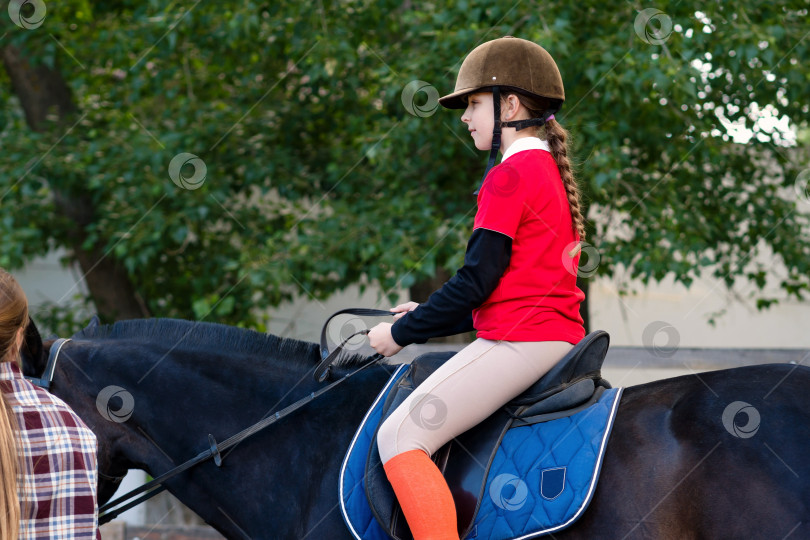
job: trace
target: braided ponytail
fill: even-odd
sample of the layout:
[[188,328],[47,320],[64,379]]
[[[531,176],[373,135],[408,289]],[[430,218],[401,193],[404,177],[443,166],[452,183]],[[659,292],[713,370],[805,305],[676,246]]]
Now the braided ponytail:
[[580,241],[584,241],[586,235],[585,226],[585,219],[581,211],[579,189],[567,156],[567,141],[568,133],[556,120],[552,119],[545,123],[545,135],[553,157],[556,163],[565,188],[571,212],[573,228],[579,235]]
[[[555,119],[547,121],[544,126],[538,128],[538,137],[543,129],[545,132],[545,137],[557,166],[566,192],[571,214],[573,232],[579,235],[579,240],[584,241],[586,236],[585,219],[582,213],[580,202],[580,192],[569,160],[567,155],[568,147],[567,143],[568,133]],[[531,96],[520,93],[508,94],[505,91],[502,95],[502,104],[505,108],[509,95],[516,95],[522,104],[527,110],[531,118],[542,118],[544,114],[552,105],[551,100],[535,96]]]

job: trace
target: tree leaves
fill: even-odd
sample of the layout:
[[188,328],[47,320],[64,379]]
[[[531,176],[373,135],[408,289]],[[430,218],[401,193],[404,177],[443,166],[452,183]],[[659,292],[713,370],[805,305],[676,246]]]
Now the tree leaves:
[[[806,148],[752,138],[746,145],[734,143],[715,113],[715,107],[757,129],[755,119],[768,103],[796,129],[807,129],[808,75],[801,59],[808,57],[807,7],[796,1],[753,2],[736,11],[717,4],[678,3],[665,13],[674,30],[661,44],[647,43],[633,29],[638,13],[623,2],[546,2],[543,9],[475,1],[443,5],[391,2],[316,4],[236,2],[188,4],[113,2],[91,7],[86,1],[68,0],[49,10],[45,24],[35,32],[2,26],[33,62],[58,66],[70,83],[83,121],[65,138],[56,125],[46,138],[27,130],[5,74],[0,72],[3,218],[0,229],[0,264],[12,267],[65,242],[70,225],[57,216],[49,192],[57,187],[90,197],[95,213],[90,238],[103,240],[109,256],[123,263],[149,309],[155,314],[247,324],[260,321],[260,310],[296,295],[323,298],[354,283],[376,283],[391,295],[442,268],[453,271],[460,265],[476,205],[473,196],[487,157],[473,148],[455,110],[415,117],[401,103],[402,90],[413,80],[427,81],[442,95],[450,91],[463,56],[482,41],[508,34],[535,39],[555,56],[566,84],[567,101],[558,117],[571,132],[571,151],[587,205],[607,211],[589,214],[588,235],[601,254],[600,273],[611,273],[621,264],[635,277],[659,280],[670,274],[688,286],[705,268],[725,282],[729,276],[740,276],[766,245],[775,254],[766,273],[790,275],[780,284],[785,293],[798,298],[808,290],[807,215],[792,185],[806,162]],[[182,189],[168,177],[169,162],[184,151],[203,160],[208,174],[198,190]],[[760,272],[750,277],[758,290],[764,287]]]

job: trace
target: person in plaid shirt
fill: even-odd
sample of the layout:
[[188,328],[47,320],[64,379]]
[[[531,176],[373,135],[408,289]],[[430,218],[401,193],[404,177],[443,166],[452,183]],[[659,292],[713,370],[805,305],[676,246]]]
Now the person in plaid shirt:
[[21,508],[18,538],[36,540],[100,539],[97,520],[97,440],[94,434],[64,401],[25,380],[19,366],[19,353],[28,319],[27,298],[17,282],[6,270],[0,269],[0,378],[0,390],[12,414],[11,423],[16,422],[16,448],[20,458],[17,477],[17,491]]

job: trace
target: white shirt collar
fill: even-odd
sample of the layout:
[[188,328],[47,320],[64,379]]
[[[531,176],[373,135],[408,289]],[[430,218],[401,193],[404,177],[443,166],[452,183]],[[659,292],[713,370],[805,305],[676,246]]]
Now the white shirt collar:
[[526,137],[515,140],[508,149],[504,151],[501,162],[503,162],[513,155],[519,152],[529,150],[537,150],[535,149],[544,150],[550,153],[550,148],[547,142],[537,137]]

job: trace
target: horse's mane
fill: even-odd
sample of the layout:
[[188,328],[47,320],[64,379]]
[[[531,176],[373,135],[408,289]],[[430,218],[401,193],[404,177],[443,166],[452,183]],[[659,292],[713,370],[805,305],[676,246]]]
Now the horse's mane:
[[[216,323],[192,321],[177,319],[154,318],[119,321],[111,325],[100,325],[90,326],[74,334],[73,339],[86,339],[90,340],[134,338],[144,340],[159,340],[163,342],[176,343],[184,342],[197,348],[214,349],[224,349],[237,353],[285,359],[295,359],[308,365],[320,359],[320,349],[318,344],[289,338],[284,338],[247,329]],[[334,364],[338,367],[351,367],[362,364],[366,356],[355,354],[340,354]]]

